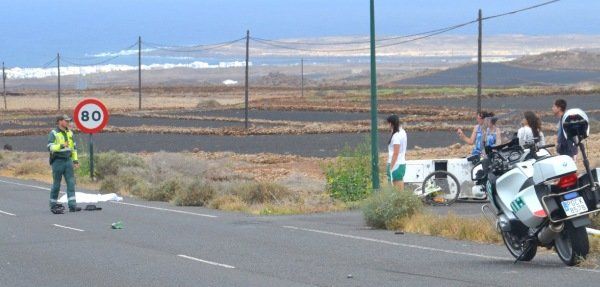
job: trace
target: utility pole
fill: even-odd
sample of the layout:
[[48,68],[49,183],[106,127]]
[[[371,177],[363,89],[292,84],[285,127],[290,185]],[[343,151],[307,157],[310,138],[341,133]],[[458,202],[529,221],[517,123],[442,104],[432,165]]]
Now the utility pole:
[[371,153],[372,185],[374,190],[378,190],[380,188],[379,177],[379,166],[378,143],[378,133],[377,110],[377,96],[376,61],[375,32],[375,7],[374,0],[370,0],[370,45],[371,91]]
[[60,71],[60,55],[61,54],[57,53],[57,69],[58,75],[57,73],[58,83],[57,89],[58,103],[58,109],[60,112],[61,108],[61,84],[60,80],[61,76]]
[[479,9],[478,18],[478,58],[477,85],[477,113],[481,112],[482,106],[481,100],[482,88],[482,11],[483,10]]
[[302,57],[301,60],[301,97],[304,97],[304,61]]
[[249,83],[248,79],[249,71],[249,44],[250,34],[249,30],[247,30],[246,43],[246,56],[245,77],[245,129],[248,129],[248,115],[249,95]]
[[141,110],[142,108],[142,92],[141,65],[141,49],[142,51],[141,44],[142,46],[141,36],[139,36],[138,41],[138,109]]
[[6,77],[5,68],[4,62],[2,62],[2,74],[3,90],[4,108],[6,110],[7,110],[7,106],[6,91],[6,84],[5,86],[7,75]]

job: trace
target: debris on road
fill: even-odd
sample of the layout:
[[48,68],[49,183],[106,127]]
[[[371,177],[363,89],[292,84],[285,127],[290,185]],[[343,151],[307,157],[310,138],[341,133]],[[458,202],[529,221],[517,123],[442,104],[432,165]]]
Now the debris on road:
[[124,227],[122,222],[121,221],[117,221],[119,222],[112,223],[111,228],[114,229],[123,229]]

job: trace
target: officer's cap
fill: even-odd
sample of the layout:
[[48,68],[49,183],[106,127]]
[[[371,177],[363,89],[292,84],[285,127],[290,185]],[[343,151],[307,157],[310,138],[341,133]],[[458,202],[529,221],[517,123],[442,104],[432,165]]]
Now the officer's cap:
[[68,115],[64,114],[64,115],[57,116],[56,121],[57,122],[64,120],[69,121],[71,121],[71,119]]

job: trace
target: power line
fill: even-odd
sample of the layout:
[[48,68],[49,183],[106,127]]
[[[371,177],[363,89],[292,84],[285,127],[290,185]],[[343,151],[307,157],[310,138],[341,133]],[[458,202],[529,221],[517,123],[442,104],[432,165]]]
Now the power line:
[[[73,61],[94,61],[100,58],[112,57],[119,56],[123,56],[125,55],[119,53],[124,51],[128,51],[139,44],[136,41],[135,43],[126,47],[115,52],[105,52],[101,54],[95,56],[81,57],[67,57],[61,56],[61,59],[67,59]],[[105,56],[101,56],[102,54],[106,54]],[[112,55],[114,56],[109,56]]]
[[158,44],[150,42],[142,42],[146,45],[154,49],[172,52],[176,52],[189,53],[207,51],[217,49],[226,46],[234,44],[243,40],[245,40],[245,36],[241,38],[224,42],[212,44],[202,44],[190,46],[179,46]]
[[95,66],[105,64],[114,60],[120,57],[122,55],[117,55],[110,58],[100,61],[92,63],[78,63],[71,61],[63,59],[64,62],[72,65],[81,67],[86,66]]
[[[368,46],[364,48],[330,50],[317,50],[306,48],[298,48],[287,46],[288,45],[304,45],[308,46],[313,45],[320,46],[343,45],[366,44],[370,41],[352,41],[348,42],[326,43],[304,42],[294,42],[273,40],[261,38],[253,37],[254,40],[263,44],[286,49],[304,51],[327,52],[343,52],[369,50]],[[470,21],[438,29],[411,34],[384,38],[375,41],[381,43],[381,42],[416,37],[412,39],[388,44],[379,45],[378,48],[394,46],[427,38],[444,33],[478,22],[478,20],[476,19]],[[482,18],[482,20],[488,20],[514,14],[552,4],[562,0],[554,0],[541,3],[523,8]]]
[[[369,40],[359,41],[337,42],[326,43],[308,42],[294,42],[275,40],[266,39],[257,37],[252,37],[256,40],[278,44],[284,45],[286,44],[311,45],[325,46],[338,45],[368,44],[370,43]],[[393,40],[415,37],[425,35],[442,31],[455,27],[461,27],[473,23],[477,22],[477,20],[473,20],[471,21],[433,30],[398,36],[387,37],[378,39],[377,38],[376,42],[383,42]]]
[[[474,23],[478,21],[475,20],[452,26],[441,29],[432,30],[434,33],[425,34],[421,33],[419,34],[424,36],[422,36],[398,42],[388,44],[378,45],[377,48],[382,48],[394,46],[416,41],[428,38],[454,30],[455,30]],[[250,38],[253,40],[260,43],[271,46],[283,49],[313,52],[331,53],[332,52],[355,52],[369,50],[370,47],[347,49],[336,49],[320,50],[304,48],[292,47],[268,42],[261,39],[255,38]]]
[[49,66],[55,62],[56,62],[57,58],[56,56],[51,60],[42,65],[42,69],[43,67],[44,69],[49,67]]
[[505,16],[513,14],[516,14],[525,11],[537,8],[555,3],[560,1],[562,0],[552,0],[554,1],[549,1],[538,4],[520,9],[511,11],[509,12],[498,14],[486,17],[483,17],[482,20],[486,20]]

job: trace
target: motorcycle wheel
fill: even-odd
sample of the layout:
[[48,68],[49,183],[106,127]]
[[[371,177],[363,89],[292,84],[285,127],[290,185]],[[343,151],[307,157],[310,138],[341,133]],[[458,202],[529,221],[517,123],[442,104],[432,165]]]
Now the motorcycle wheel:
[[[435,205],[451,205],[457,200],[460,193],[460,185],[457,178],[452,174],[446,171],[435,171],[428,175],[424,180],[422,186],[422,194],[425,194],[424,201],[426,204]],[[436,191],[430,194],[429,191]]]
[[[537,252],[537,246],[533,246],[527,249],[527,246],[515,235],[510,232],[506,232],[502,231],[501,234],[505,245],[511,254],[516,259],[520,257],[520,261],[530,261],[536,256]],[[524,255],[523,252],[527,252]]]
[[578,264],[587,257],[589,250],[589,241],[585,226],[577,228],[574,227],[571,222],[566,222],[565,227],[557,239],[555,239],[555,248],[560,259],[568,266],[573,266]]

